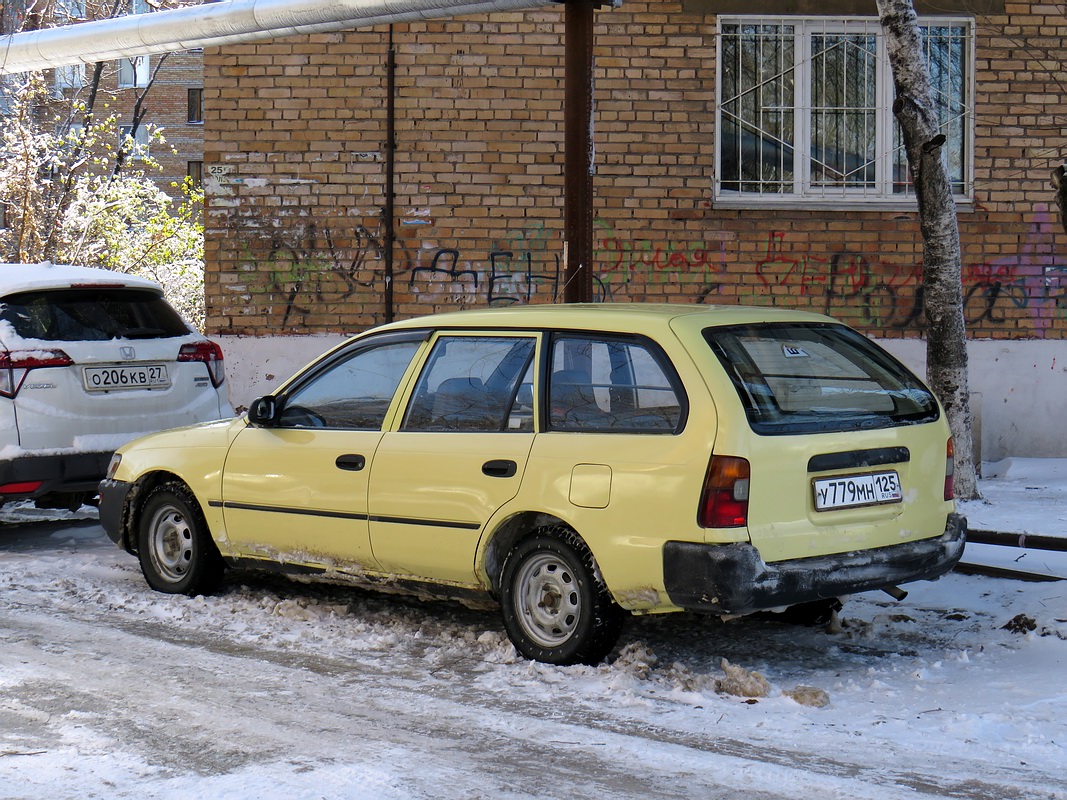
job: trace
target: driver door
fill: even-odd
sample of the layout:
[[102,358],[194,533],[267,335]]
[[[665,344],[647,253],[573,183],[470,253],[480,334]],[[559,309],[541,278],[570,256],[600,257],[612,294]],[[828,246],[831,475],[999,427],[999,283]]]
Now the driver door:
[[357,572],[378,567],[370,549],[367,500],[371,465],[395,396],[425,336],[420,333],[364,340],[325,359],[277,399],[280,412],[273,427],[249,426],[237,436],[227,456],[223,478],[223,502],[226,530],[235,550],[243,556]]

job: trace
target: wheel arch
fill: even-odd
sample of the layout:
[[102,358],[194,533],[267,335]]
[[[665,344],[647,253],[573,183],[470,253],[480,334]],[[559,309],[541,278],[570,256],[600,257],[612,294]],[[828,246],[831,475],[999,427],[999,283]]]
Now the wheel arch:
[[505,558],[518,542],[542,528],[554,526],[563,526],[592,553],[588,543],[571,523],[553,514],[545,512],[523,511],[509,516],[494,528],[484,547],[480,558],[479,573],[483,581],[487,583],[491,595],[495,598],[499,598],[500,580]]
[[132,489],[127,496],[121,514],[121,540],[119,544],[123,549],[132,554],[137,554],[137,525],[144,503],[147,498],[156,487],[166,483],[179,483],[190,489],[188,482],[179,475],[173,472],[165,470],[155,470],[141,475],[134,483]]

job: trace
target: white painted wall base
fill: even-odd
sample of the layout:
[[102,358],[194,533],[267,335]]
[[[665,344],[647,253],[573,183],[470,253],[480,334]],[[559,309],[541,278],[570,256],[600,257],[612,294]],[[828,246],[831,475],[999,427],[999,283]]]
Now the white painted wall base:
[[[976,340],[969,343],[970,381],[977,446],[981,460],[996,461],[1009,456],[1067,458],[1067,425],[1060,425],[1060,415],[1067,413],[1067,340],[1029,341]],[[262,337],[215,337],[224,350],[231,402],[242,411],[255,397],[268,393],[305,364],[346,338],[340,335]],[[924,340],[878,340],[886,348],[920,376],[925,376],[926,344]]]

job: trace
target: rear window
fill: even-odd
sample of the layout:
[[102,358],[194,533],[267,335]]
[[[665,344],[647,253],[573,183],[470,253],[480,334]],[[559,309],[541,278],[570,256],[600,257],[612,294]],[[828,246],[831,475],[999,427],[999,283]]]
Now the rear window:
[[16,294],[4,298],[0,307],[0,319],[9,322],[21,338],[51,341],[101,341],[120,338],[133,339],[167,338],[187,335],[191,331],[174,309],[159,295],[149,290],[133,289],[93,288],[35,291]]
[[732,379],[745,408],[751,428],[757,433],[774,435],[814,432],[844,431],[930,422],[939,418],[939,409],[931,393],[910,371],[863,336],[843,326],[822,324],[762,324],[705,329],[704,335]]

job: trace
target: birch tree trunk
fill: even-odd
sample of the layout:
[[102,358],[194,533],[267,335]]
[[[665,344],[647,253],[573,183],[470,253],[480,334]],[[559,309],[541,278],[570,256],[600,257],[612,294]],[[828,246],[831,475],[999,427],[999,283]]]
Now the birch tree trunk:
[[968,364],[962,290],[962,262],[957,213],[941,152],[946,137],[938,131],[937,118],[913,0],[876,0],[882,28],[885,35],[895,87],[894,113],[902,130],[911,177],[918,200],[918,211],[923,243],[923,307],[927,322],[927,380],[946,410],[954,442],[956,495],[962,499],[978,498],[968,386]]

